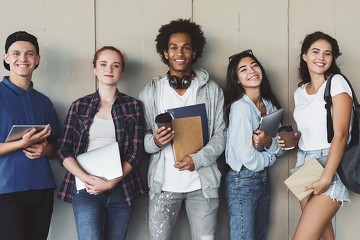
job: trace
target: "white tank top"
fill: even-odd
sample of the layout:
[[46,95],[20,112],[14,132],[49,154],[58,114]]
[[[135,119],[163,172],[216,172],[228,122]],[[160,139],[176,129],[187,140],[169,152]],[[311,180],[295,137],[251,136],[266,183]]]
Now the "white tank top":
[[115,134],[115,128],[112,118],[111,120],[107,120],[99,118],[100,117],[95,116],[93,123],[90,128],[89,137],[89,142],[88,151],[107,145],[116,141]]

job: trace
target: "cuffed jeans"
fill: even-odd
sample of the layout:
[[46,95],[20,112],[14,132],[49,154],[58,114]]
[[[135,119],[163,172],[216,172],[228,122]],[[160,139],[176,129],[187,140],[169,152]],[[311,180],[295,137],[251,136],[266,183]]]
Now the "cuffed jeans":
[[115,188],[98,195],[92,195],[83,190],[74,193],[74,199],[73,208],[77,230],[78,240],[125,240],[126,238],[128,227],[133,207],[128,205],[125,199],[124,193],[118,184]]
[[226,192],[228,204],[228,209],[230,217],[230,234],[232,240],[261,240],[266,239],[269,226],[270,189],[269,177],[267,169],[259,172],[252,172],[243,166],[239,173],[230,169],[226,178]]
[[150,240],[168,240],[172,239],[173,231],[179,211],[184,200],[186,209],[186,210],[190,225],[192,238],[194,240],[212,240],[215,238],[215,234],[217,218],[217,211],[219,204],[219,199],[217,198],[205,199],[201,190],[185,193],[163,192],[152,197],[150,197],[149,206],[149,220]]

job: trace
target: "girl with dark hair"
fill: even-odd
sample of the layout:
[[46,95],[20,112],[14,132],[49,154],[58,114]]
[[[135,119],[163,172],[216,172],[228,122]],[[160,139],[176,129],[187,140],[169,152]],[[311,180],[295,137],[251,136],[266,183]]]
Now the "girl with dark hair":
[[[314,156],[325,168],[320,179],[304,188],[303,191],[313,190],[312,194],[300,202],[302,213],[294,235],[293,239],[334,239],[334,234],[331,220],[335,215],[342,203],[349,201],[349,195],[348,191],[341,181],[336,171],[344,152],[349,139],[349,131],[351,123],[352,105],[352,95],[351,90],[345,79],[340,74],[340,70],[336,64],[336,58],[341,54],[336,40],[327,34],[320,32],[315,32],[306,36],[301,47],[299,73],[301,80],[298,88],[294,94],[295,105],[294,116],[298,129],[302,133],[299,143],[296,167],[300,167]],[[335,74],[332,79],[331,89],[334,136],[330,144],[327,140],[327,134],[326,113],[324,95],[326,84],[326,80],[330,74]]]
[[272,138],[263,131],[258,129],[259,124],[261,117],[277,110],[280,106],[275,96],[271,90],[268,78],[263,67],[253,54],[251,50],[247,50],[229,57],[229,63],[227,71],[227,83],[225,93],[225,120],[228,128],[225,155],[227,164],[230,166],[226,179],[226,192],[230,217],[230,229],[231,239],[266,239],[269,225],[270,185],[268,168],[275,162],[277,156],[283,155],[285,151],[281,150],[277,142],[276,137]]

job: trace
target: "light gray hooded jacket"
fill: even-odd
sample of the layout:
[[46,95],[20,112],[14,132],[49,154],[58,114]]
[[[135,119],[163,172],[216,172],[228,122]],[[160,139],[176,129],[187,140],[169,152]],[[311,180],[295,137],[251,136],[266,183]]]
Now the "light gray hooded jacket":
[[[216,160],[223,152],[225,148],[225,124],[223,118],[223,110],[224,98],[222,89],[218,86],[216,82],[209,78],[208,72],[202,69],[194,69],[195,74],[199,82],[199,87],[196,98],[196,104],[205,103],[208,118],[209,142],[201,150],[194,154],[190,154],[195,164],[195,168],[199,174],[201,184],[202,192],[205,198],[218,198],[218,189],[220,185],[220,180],[221,174],[217,166]],[[161,192],[164,179],[165,160],[164,153],[154,142],[153,135],[157,128],[155,122],[156,115],[161,113],[159,107],[160,90],[161,79],[167,76],[158,76],[151,80],[140,94],[139,98],[144,104],[146,124],[146,133],[144,143],[146,152],[151,154],[148,176],[148,182],[150,190],[150,197]]]

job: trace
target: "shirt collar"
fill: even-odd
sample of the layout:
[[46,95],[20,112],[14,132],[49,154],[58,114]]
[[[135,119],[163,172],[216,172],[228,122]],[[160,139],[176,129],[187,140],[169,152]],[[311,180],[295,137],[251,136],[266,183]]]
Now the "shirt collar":
[[26,90],[23,89],[14,84],[10,81],[8,76],[5,76],[3,79],[2,83],[8,88],[16,94],[19,95],[21,95],[25,93],[34,94],[33,82],[31,82],[29,88]]
[[[249,103],[255,110],[257,114],[261,117],[261,112],[259,110],[249,97],[245,94],[244,93],[243,99]],[[269,110],[270,108],[268,100],[264,98],[262,98],[262,100],[265,106],[267,113],[268,114],[269,114]]]

